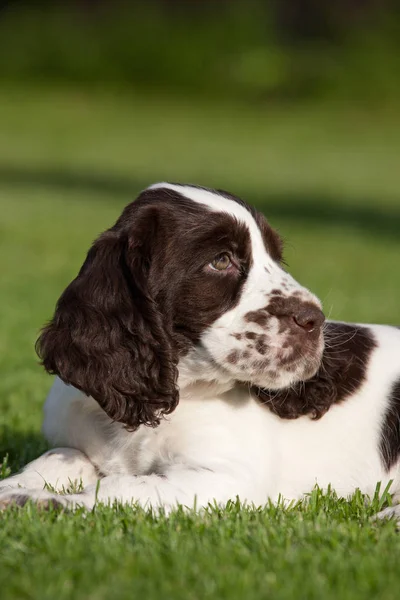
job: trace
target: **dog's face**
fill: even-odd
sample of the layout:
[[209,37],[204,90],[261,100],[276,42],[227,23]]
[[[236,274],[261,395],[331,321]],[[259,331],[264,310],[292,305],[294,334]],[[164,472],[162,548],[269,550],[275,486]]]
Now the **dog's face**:
[[178,401],[177,383],[181,387],[199,381],[213,381],[233,384],[238,381],[265,388],[277,390],[313,376],[320,365],[324,345],[322,327],[324,320],[319,301],[285,272],[281,265],[281,240],[263,216],[230,194],[188,186],[157,184],[144,191],[135,202],[127,207],[115,225],[96,240],[78,276],[60,298],[54,318],[39,339],[38,349],[46,369],[94,397],[111,417],[135,428],[141,423],[157,424],[161,415],[173,411]]

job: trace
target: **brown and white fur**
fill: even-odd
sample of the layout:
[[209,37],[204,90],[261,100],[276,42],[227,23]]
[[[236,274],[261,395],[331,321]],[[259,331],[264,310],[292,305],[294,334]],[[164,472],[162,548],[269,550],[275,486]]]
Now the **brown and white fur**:
[[[325,322],[319,300],[290,276],[282,266],[281,240],[262,215],[232,194],[193,186],[163,183],[151,186],[126,208],[115,225],[95,241],[77,278],[68,286],[57,304],[55,315],[38,340],[38,351],[48,372],[58,375],[46,401],[43,432],[54,448],[22,469],[20,473],[0,482],[0,506],[23,504],[30,499],[46,505],[53,503],[70,507],[119,502],[170,510],[177,505],[200,508],[216,502],[221,505],[238,496],[242,502],[258,505],[281,498],[299,499],[317,484],[324,489],[330,484],[343,497],[358,489],[372,496],[379,481],[384,487],[393,479],[391,493],[400,493],[400,330],[393,327]],[[60,496],[43,488],[45,483],[59,490],[74,481],[82,483],[83,491]],[[400,514],[396,506],[390,513]]]

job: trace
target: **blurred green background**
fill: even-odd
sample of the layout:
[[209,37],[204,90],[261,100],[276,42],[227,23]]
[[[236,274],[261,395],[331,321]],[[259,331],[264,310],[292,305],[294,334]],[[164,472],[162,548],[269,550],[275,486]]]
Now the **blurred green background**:
[[[38,365],[33,348],[39,328],[51,316],[58,296],[76,273],[93,238],[115,221],[121,210],[145,186],[164,179],[224,188],[257,205],[286,240],[286,259],[292,274],[321,297],[330,318],[367,322],[400,323],[399,227],[400,223],[400,16],[397,2],[374,0],[341,0],[199,1],[156,0],[129,3],[84,1],[0,2],[0,472],[4,475],[38,455],[46,447],[40,432],[41,408],[51,380]],[[238,540],[239,558],[217,572],[210,562],[207,576],[191,578],[189,569],[168,597],[200,597],[203,582],[215,580],[223,588],[224,573],[240,597],[244,597],[235,582],[252,564],[258,575],[247,587],[246,597],[264,597],[272,587],[276,598],[296,598],[312,554],[314,565],[307,575],[312,597],[341,597],[344,588],[354,598],[379,593],[381,598],[393,598],[391,582],[398,581],[398,567],[394,558],[390,567],[371,534],[371,546],[356,543],[359,528],[355,511],[353,529],[322,522],[325,553],[315,553],[312,535],[310,555],[302,555],[303,533],[279,523],[284,557],[278,588],[263,578],[266,563],[274,564],[275,549],[269,547],[245,562],[246,542]],[[21,531],[1,558],[9,569],[0,569],[1,591],[5,597],[78,597],[72,587],[64,587],[66,572],[83,587],[81,597],[111,597],[114,585],[102,587],[102,576],[116,582],[122,572],[117,567],[91,561],[85,541],[93,526],[80,520],[80,534],[68,538],[69,519],[53,527],[52,515],[40,522],[28,513],[27,539]],[[169,590],[170,559],[182,564],[179,548],[171,548],[151,521],[148,534],[127,543],[125,517],[111,514],[115,538],[109,550],[119,564],[137,548],[151,556],[159,547],[166,548],[165,571],[157,576]],[[355,558],[343,579],[335,565],[346,568],[342,546],[331,549],[332,528],[341,532]],[[187,558],[193,568],[211,555],[202,546],[207,534],[195,537],[194,555]],[[48,588],[48,548],[56,548],[53,588]],[[151,580],[145,573],[133,589],[148,590]],[[43,539],[35,534],[44,522],[51,525]],[[297,578],[292,580],[293,564],[297,566]],[[10,567],[19,576],[9,578]],[[222,598],[220,592],[206,596]]]

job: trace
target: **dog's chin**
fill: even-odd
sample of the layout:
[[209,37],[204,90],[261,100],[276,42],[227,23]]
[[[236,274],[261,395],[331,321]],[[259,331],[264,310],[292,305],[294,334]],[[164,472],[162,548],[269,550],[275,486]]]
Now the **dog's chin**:
[[300,373],[296,375],[293,380],[292,384],[308,381],[316,376],[320,368],[321,364],[321,359],[315,359],[305,364],[301,370],[300,368]]
[[307,381],[313,378],[317,375],[321,365],[322,351],[320,355],[310,357],[276,370],[252,374],[250,383],[255,386],[273,391],[278,391]]

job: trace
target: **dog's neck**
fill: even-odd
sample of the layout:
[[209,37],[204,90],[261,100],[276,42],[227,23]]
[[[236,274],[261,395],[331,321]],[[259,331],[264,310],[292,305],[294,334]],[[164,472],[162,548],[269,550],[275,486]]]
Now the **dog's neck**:
[[206,351],[206,350],[199,346],[189,351],[189,353],[180,359],[178,366],[179,373],[178,380],[178,384],[180,399],[186,399],[195,397],[202,398],[207,398],[219,396],[233,388],[236,384],[231,374],[215,363]]

